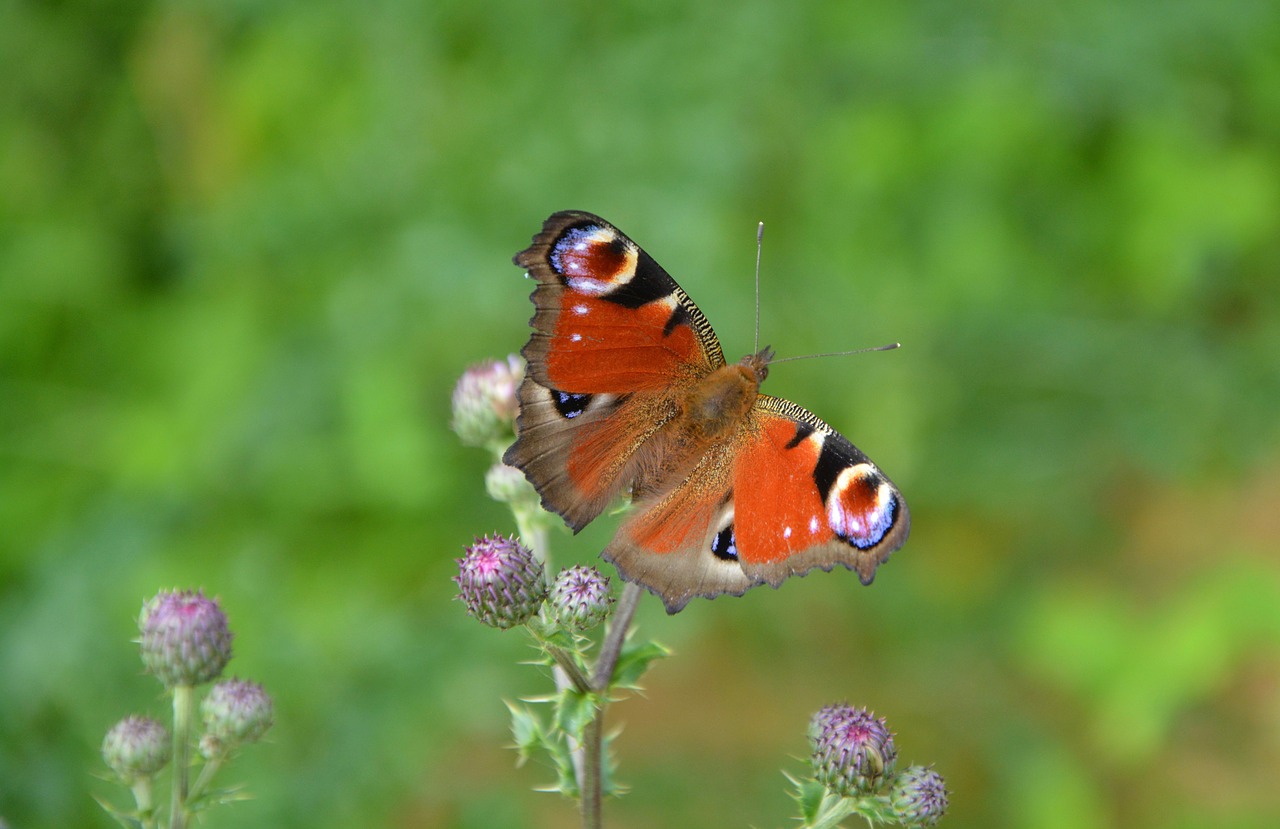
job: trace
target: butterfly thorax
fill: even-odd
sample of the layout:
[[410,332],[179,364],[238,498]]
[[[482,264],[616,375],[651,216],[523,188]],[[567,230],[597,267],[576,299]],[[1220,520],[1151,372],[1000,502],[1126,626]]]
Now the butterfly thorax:
[[772,356],[772,351],[767,348],[760,352],[746,357],[737,364],[722,366],[704,377],[691,388],[682,405],[682,413],[690,435],[695,442],[711,442],[728,435],[742,423],[756,401],[760,384],[766,378],[768,361]]

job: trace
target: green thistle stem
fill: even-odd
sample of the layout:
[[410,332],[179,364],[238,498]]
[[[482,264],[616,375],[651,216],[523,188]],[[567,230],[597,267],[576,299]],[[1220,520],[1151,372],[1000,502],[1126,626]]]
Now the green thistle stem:
[[173,688],[174,721],[173,738],[173,782],[170,821],[170,829],[185,829],[187,822],[188,784],[191,759],[190,755],[192,723],[194,719],[195,701],[194,687],[189,685],[178,685]]
[[572,654],[562,648],[552,644],[546,639],[540,627],[540,621],[536,619],[526,626],[544,652],[551,656],[556,665],[576,691],[583,694],[589,694],[592,689],[590,681],[580,668],[578,662]]
[[602,743],[604,710],[606,705],[602,700],[597,709],[595,715],[584,729],[583,739],[582,790],[581,815],[583,829],[599,829],[602,825],[602,801],[603,797],[602,774],[603,754]]
[[200,774],[190,788],[190,798],[194,800],[200,797],[227,757],[226,753],[221,753],[207,760],[202,767]]
[[[535,557],[545,565],[549,564],[548,534],[539,514],[541,508],[535,504],[527,505],[520,505],[512,504],[511,506],[520,539],[533,553]],[[547,569],[548,579],[552,577],[549,565]]]
[[153,779],[148,776],[137,780],[131,787],[135,802],[140,825],[144,829],[156,829],[156,816],[153,799]]
[[583,829],[600,829],[602,824],[603,772],[603,724],[609,689],[615,668],[641,596],[643,589],[629,582],[624,588],[598,657],[591,684],[599,701],[595,714],[584,730],[582,751],[583,760],[581,816]]
[[644,590],[634,583],[627,583],[623,590],[598,658],[592,684],[598,692],[607,690],[640,599]]

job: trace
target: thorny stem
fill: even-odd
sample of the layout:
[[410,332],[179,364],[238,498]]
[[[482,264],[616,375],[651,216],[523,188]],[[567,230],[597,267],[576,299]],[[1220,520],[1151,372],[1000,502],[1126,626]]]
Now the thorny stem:
[[581,813],[583,829],[602,829],[602,798],[603,756],[602,745],[603,719],[605,704],[602,700],[595,715],[583,730],[583,753],[581,789]]
[[[551,644],[547,641],[530,626],[544,651],[552,657],[556,664],[556,668],[564,674],[565,678],[578,693],[587,694],[593,690],[590,681],[579,667],[573,656],[561,648]],[[561,687],[558,676],[556,686]]]
[[612,621],[600,650],[590,686],[597,694],[598,703],[595,715],[584,730],[582,750],[583,754],[581,788],[582,800],[581,804],[582,826],[586,829],[600,829],[602,824],[603,766],[603,719],[608,700],[607,693],[624,642],[642,594],[642,588],[629,582],[624,588]]
[[627,583],[623,590],[606,637],[601,647],[592,683],[597,690],[604,690],[608,686],[642,594],[642,588],[633,583]]
[[198,798],[204,791],[227,757],[227,753],[219,753],[205,762],[197,779],[191,786],[190,795],[192,799]]

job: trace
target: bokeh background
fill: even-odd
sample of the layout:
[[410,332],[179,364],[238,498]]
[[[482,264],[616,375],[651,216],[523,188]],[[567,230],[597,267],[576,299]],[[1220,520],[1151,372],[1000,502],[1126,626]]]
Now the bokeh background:
[[[1280,825],[1280,153],[1280,12],[1271,0],[714,3],[654,2],[15,2],[0,12],[0,819],[10,827],[103,827],[100,738],[118,717],[164,707],[131,642],[140,603],[162,587],[201,587],[220,597],[237,635],[233,672],[265,683],[277,700],[278,724],[224,779],[246,782],[255,799],[212,814],[210,827],[533,827],[573,826],[572,804],[529,789],[552,779],[545,767],[515,768],[502,700],[545,690],[523,638],[471,623],[453,597],[453,560],[475,533],[512,530],[510,516],[484,496],[485,453],[459,446],[448,428],[451,387],[465,366],[519,349],[527,335],[529,285],[509,261],[554,209],[591,209],[621,226],[677,277],[714,323],[731,359],[751,349],[755,221],[765,220],[762,338],[788,356],[902,341],[900,351],[779,365],[766,389],[797,400],[845,432],[895,478],[913,507],[913,536],[867,590],[848,572],[820,574],[667,615],[647,598],[638,628],[677,651],[648,675],[648,693],[612,708],[626,797],[606,806],[611,827],[786,826],[794,813],[780,771],[802,772],[807,717],[843,698],[889,717],[904,761],[935,762],[953,789],[949,827],[1259,827]],[[593,561],[616,520],[604,518],[580,536],[553,539],[558,563]]]

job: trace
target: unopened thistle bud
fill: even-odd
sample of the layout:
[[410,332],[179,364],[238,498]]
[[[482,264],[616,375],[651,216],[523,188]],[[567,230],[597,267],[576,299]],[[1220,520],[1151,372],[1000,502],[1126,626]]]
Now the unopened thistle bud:
[[893,811],[896,818],[905,825],[915,827],[931,827],[937,824],[948,808],[948,794],[943,777],[931,768],[922,766],[910,766],[895,778],[890,796]]
[[486,536],[467,548],[464,557],[458,560],[459,574],[453,579],[460,589],[459,598],[465,603],[469,614],[487,624],[504,630],[525,623],[537,613],[548,592],[543,564],[528,549],[512,538]]
[[141,654],[146,669],[170,688],[181,685],[193,686],[218,677],[231,657],[231,635],[226,617],[214,599],[207,598],[202,591],[166,591],[159,594],[145,605],[139,619]]
[[511,355],[504,361],[488,361],[467,369],[460,378],[453,393],[452,402],[453,413],[452,426],[464,445],[484,447],[497,442],[507,441],[513,432],[518,403],[517,391],[524,374],[523,360],[515,355]]
[[596,568],[588,566],[575,566],[563,569],[558,575],[550,591],[550,602],[557,620],[565,627],[578,632],[584,632],[597,626],[606,618],[614,600],[609,588],[609,579],[601,574]]
[[503,463],[495,463],[486,473],[485,481],[487,494],[496,501],[502,503],[525,503],[537,505],[538,501],[538,494],[521,470]]
[[816,779],[830,790],[845,797],[876,793],[893,774],[896,757],[894,742],[885,722],[865,709],[855,709],[847,705],[824,707],[811,721],[810,738],[813,748],[812,761]]
[[131,784],[140,779],[151,777],[160,771],[169,761],[171,752],[171,739],[167,730],[159,721],[141,716],[131,716],[114,725],[105,736],[102,751],[104,759],[108,765],[123,782]]
[[259,684],[243,680],[232,679],[219,682],[212,686],[200,706],[206,735],[215,738],[221,746],[229,749],[239,745],[257,741],[273,724],[273,704],[271,698]]

